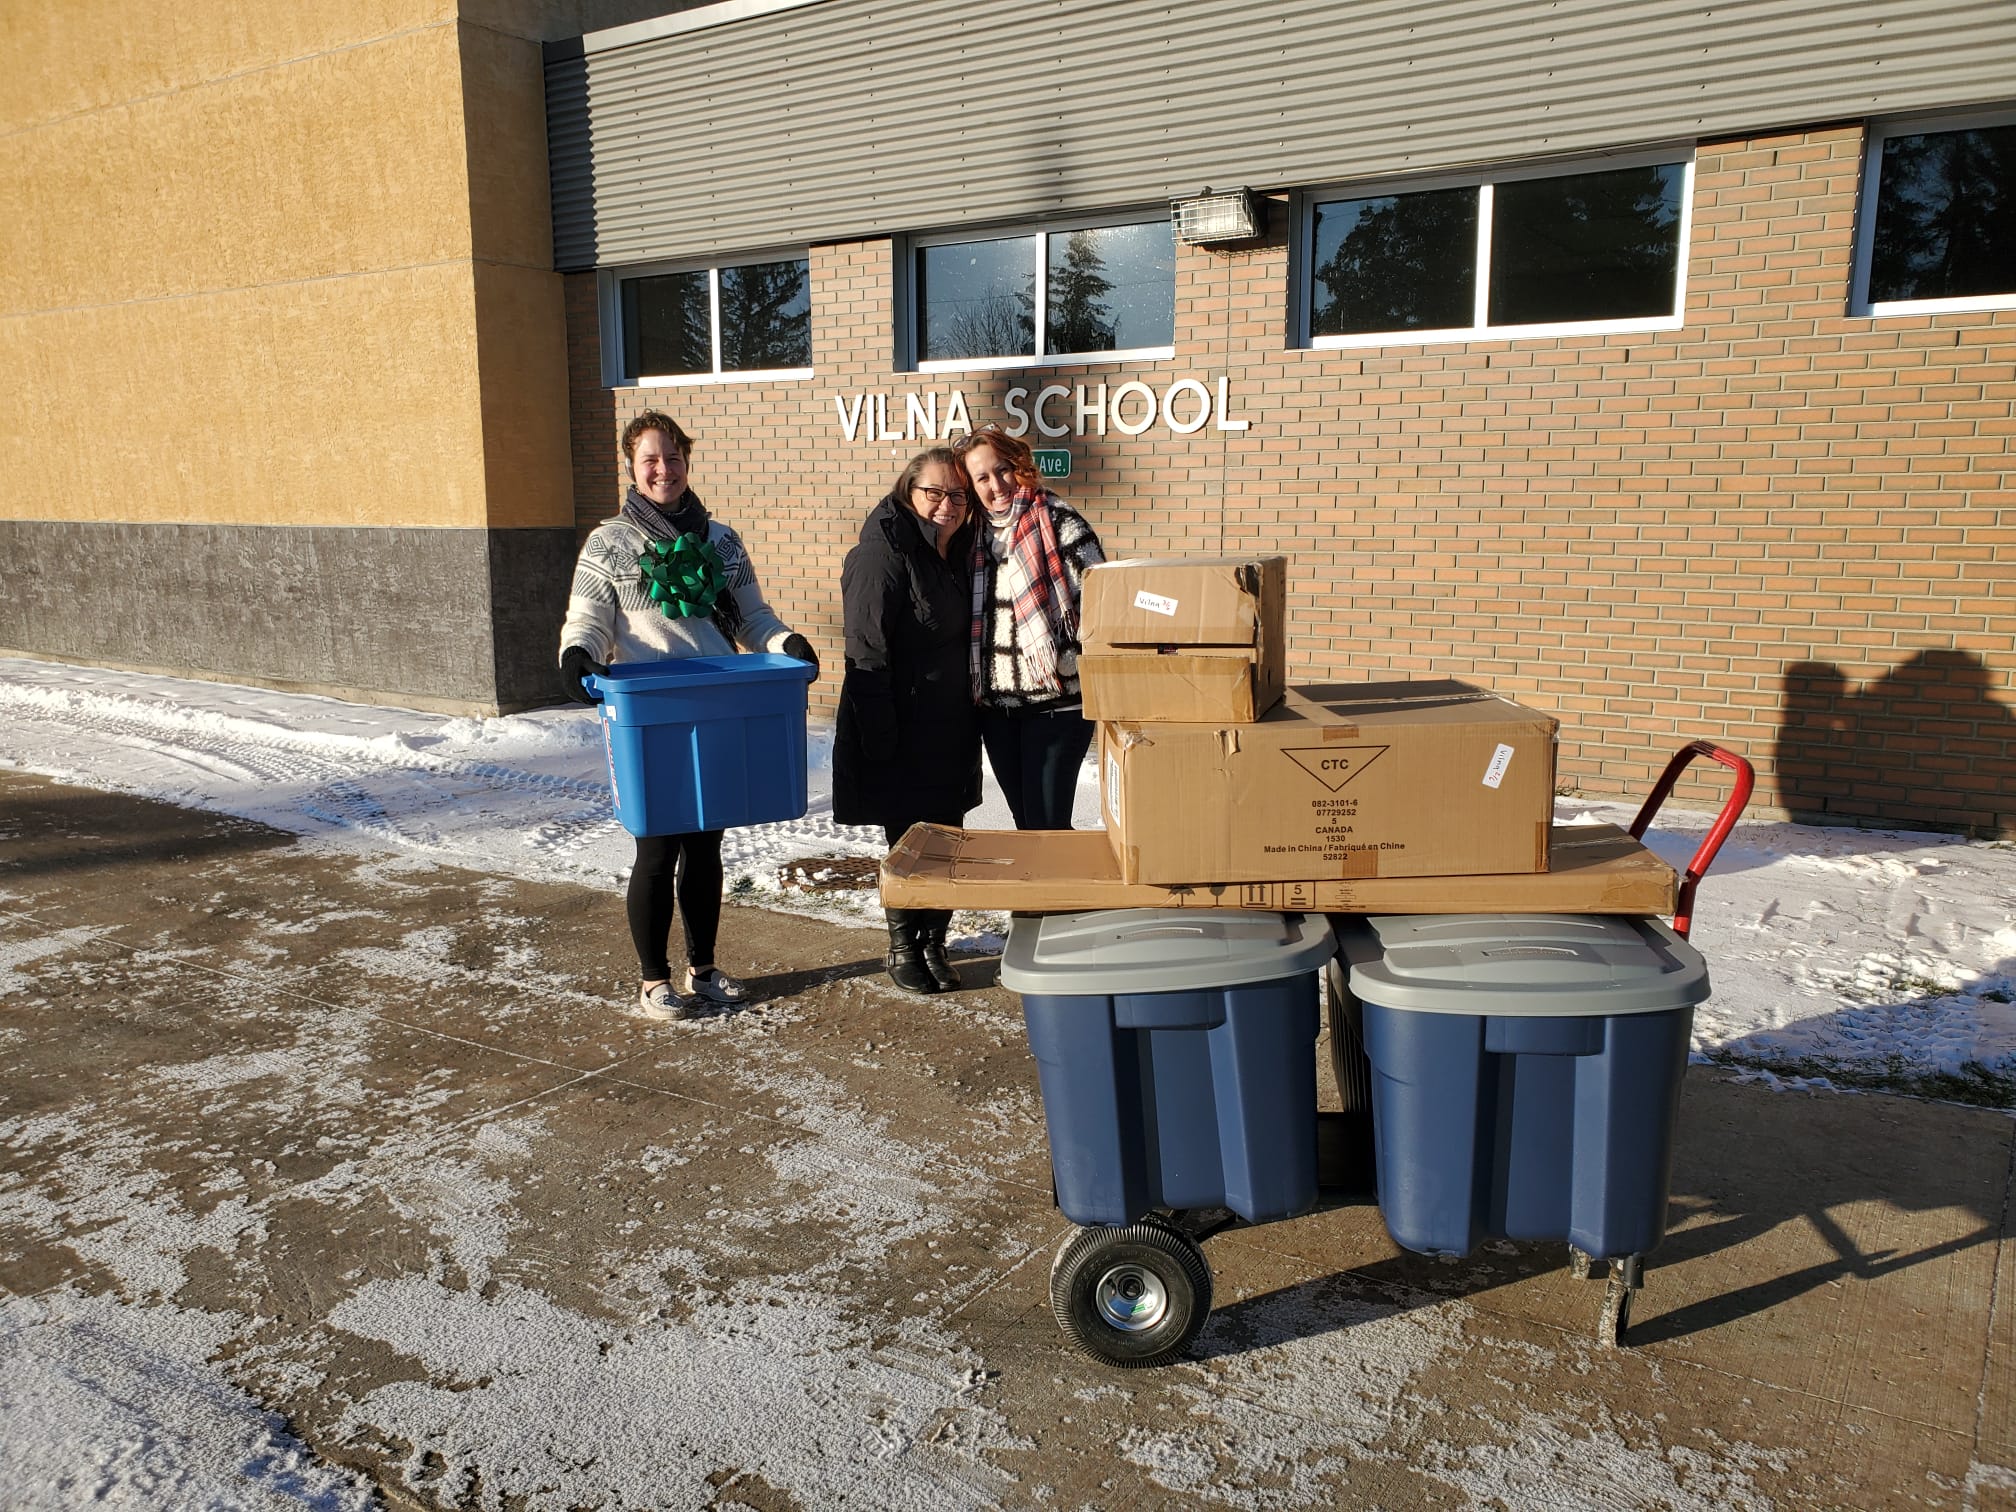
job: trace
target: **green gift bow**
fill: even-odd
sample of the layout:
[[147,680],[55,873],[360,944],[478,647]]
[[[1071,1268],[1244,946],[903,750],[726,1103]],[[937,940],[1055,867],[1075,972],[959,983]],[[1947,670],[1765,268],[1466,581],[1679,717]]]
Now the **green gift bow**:
[[719,556],[712,544],[688,532],[669,542],[652,540],[638,557],[638,568],[648,595],[669,618],[708,617],[725,587],[725,573]]

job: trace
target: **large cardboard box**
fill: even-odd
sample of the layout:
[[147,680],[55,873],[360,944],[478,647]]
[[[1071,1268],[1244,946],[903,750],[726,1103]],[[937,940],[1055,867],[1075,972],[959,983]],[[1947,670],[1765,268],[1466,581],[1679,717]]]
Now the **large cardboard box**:
[[1555,825],[1549,831],[1549,868],[1542,873],[1420,878],[1397,877],[1162,886],[1123,881],[1112,847],[1100,831],[978,831],[919,824],[906,833],[881,863],[881,896],[886,907],[1065,912],[1126,908],[1183,908],[1379,914],[1521,913],[1671,915],[1677,903],[1678,878],[1673,868],[1622,829],[1602,824]]
[[1292,686],[1282,703],[1255,724],[1178,724],[1120,721],[1100,725],[1099,755],[1106,826],[1125,881],[1161,884],[1528,873],[1545,870],[1554,785],[1556,720],[1462,681],[1436,681]]
[[1086,572],[1081,605],[1079,670],[1087,717],[1097,720],[1251,722],[1279,701],[1285,686],[1286,558],[1276,557],[1138,558],[1103,564]]

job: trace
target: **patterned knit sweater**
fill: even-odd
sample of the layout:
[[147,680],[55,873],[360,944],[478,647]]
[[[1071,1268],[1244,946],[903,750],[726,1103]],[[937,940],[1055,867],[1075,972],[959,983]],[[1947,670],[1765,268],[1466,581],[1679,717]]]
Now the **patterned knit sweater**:
[[[1082,704],[1077,667],[1078,644],[1074,641],[1057,648],[1057,669],[1062,691],[1043,690],[1032,683],[1026,658],[1018,646],[1018,629],[1010,600],[999,586],[999,556],[1005,545],[1002,532],[986,529],[983,519],[988,587],[981,623],[981,705],[993,708],[1074,708]],[[1082,593],[1084,570],[1105,560],[1103,547],[1089,522],[1053,494],[1049,499],[1053,523],[1069,589],[1074,621]]]
[[[582,646],[596,662],[611,664],[697,655],[729,655],[737,649],[710,618],[670,618],[647,596],[637,561],[651,538],[641,528],[620,516],[603,522],[591,533],[578,559],[559,647]],[[746,651],[778,651],[792,631],[767,605],[743,543],[734,530],[717,520],[709,520],[708,539],[718,553],[739,615],[737,637]]]

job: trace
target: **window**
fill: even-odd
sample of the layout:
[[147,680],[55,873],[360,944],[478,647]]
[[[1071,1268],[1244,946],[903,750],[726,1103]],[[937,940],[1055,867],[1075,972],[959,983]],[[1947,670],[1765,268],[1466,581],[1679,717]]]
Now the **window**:
[[615,275],[605,297],[605,352],[618,358],[606,375],[611,384],[741,377],[808,376],[812,364],[808,260],[799,257],[706,268]]
[[1863,197],[1863,223],[1858,229],[1857,309],[1878,315],[1951,309],[2016,308],[2016,115],[1967,124],[1903,125],[1870,130]]
[[1686,160],[1644,161],[1569,172],[1311,198],[1304,221],[1302,294],[1306,340],[1313,346],[1363,345],[1400,339],[1445,339],[1587,330],[1676,327],[1680,324],[1692,164]]
[[1042,358],[1168,355],[1173,348],[1175,251],[1172,227],[1165,210],[1152,220],[1051,229],[979,239],[915,239],[910,243],[911,331],[916,366],[1025,365]]

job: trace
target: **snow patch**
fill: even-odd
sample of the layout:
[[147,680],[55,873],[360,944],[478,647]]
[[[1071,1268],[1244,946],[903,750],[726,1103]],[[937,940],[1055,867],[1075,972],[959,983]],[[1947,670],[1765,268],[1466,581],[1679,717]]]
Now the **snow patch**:
[[405,1482],[440,1502],[502,1509],[518,1497],[537,1507],[647,1508],[708,1505],[723,1474],[754,1473],[808,1507],[871,1507],[903,1512],[993,1507],[1013,1483],[987,1456],[1028,1446],[981,1397],[985,1378],[970,1351],[925,1323],[906,1323],[883,1342],[803,1292],[784,1299],[753,1283],[719,1298],[695,1296],[678,1326],[652,1321],[626,1327],[583,1318],[514,1285],[495,1286],[487,1298],[410,1278],[369,1283],[333,1311],[330,1324],[418,1359],[436,1381],[391,1382],[351,1406],[345,1421],[355,1433],[410,1442]]
[[7,1449],[0,1457],[0,1503],[15,1512],[55,1512],[76,1507],[201,1508],[211,1512],[362,1512],[379,1506],[375,1490],[359,1476],[321,1464],[288,1430],[286,1423],[227,1380],[208,1358],[243,1320],[160,1305],[136,1306],[66,1291],[34,1299],[0,1299],[0,1432]]

